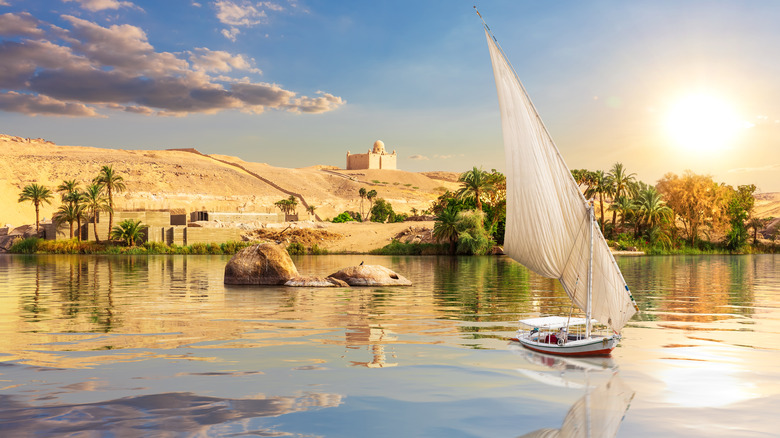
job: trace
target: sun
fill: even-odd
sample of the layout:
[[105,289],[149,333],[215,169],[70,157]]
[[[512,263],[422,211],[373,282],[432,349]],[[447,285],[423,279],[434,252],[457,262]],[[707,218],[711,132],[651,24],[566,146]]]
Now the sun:
[[720,152],[729,147],[734,141],[738,134],[744,127],[744,122],[741,122],[733,108],[728,102],[710,94],[691,94],[680,99],[669,110],[666,121],[666,128],[669,135],[676,145],[690,152]]

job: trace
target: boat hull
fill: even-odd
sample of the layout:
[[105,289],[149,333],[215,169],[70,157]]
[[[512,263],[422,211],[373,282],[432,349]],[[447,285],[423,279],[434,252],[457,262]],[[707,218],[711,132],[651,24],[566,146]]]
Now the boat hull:
[[590,338],[571,341],[565,343],[561,345],[548,343],[539,341],[537,337],[525,333],[511,340],[519,343],[526,348],[541,353],[565,356],[608,356],[617,345],[620,339],[619,335],[605,336],[594,336]]

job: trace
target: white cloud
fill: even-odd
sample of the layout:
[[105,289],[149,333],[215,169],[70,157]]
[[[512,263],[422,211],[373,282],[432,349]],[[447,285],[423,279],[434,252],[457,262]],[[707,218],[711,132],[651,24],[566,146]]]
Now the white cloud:
[[428,160],[430,159],[426,156],[418,154],[417,154],[407,157],[411,160]]
[[254,68],[248,60],[242,55],[233,55],[224,51],[215,51],[205,48],[196,48],[194,52],[190,52],[190,61],[194,69],[211,73],[212,72],[225,73],[234,70],[244,70],[259,74],[263,73],[258,69]]
[[239,29],[235,28],[230,28],[232,29],[224,29],[221,31],[222,35],[226,37],[228,39],[233,42],[235,42],[237,38],[237,36],[240,32]]
[[129,25],[114,25],[106,27],[72,16],[62,16],[71,25],[70,29],[59,28],[21,15],[0,18],[14,24],[19,34],[8,40],[0,39],[0,57],[5,67],[0,69],[0,89],[8,90],[2,95],[0,110],[31,114],[53,114],[77,116],[101,116],[96,110],[118,110],[136,113],[180,116],[195,112],[213,113],[228,109],[259,113],[271,108],[298,113],[318,113],[334,110],[346,102],[340,97],[319,90],[315,96],[301,96],[276,84],[254,83],[248,78],[235,79],[226,75],[235,71],[262,73],[253,66],[253,60],[242,55],[202,48],[176,54],[156,51],[141,28]]
[[249,2],[245,0],[239,3],[229,0],[217,0],[214,4],[217,10],[217,18],[224,24],[235,27],[246,27],[253,26],[258,24],[267,17],[265,11],[259,11]]
[[40,37],[46,34],[44,31],[38,27],[40,22],[30,14],[26,12],[22,12],[17,14],[12,13],[8,13],[0,15],[0,36],[21,36]]
[[130,1],[106,0],[61,0],[66,3],[71,2],[79,3],[82,8],[94,12],[110,9],[115,10],[124,7],[142,9]]

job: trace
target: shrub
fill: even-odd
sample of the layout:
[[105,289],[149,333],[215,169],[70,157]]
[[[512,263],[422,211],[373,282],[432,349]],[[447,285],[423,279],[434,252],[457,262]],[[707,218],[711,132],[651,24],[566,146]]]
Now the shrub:
[[311,255],[325,255],[329,253],[326,249],[319,247],[316,243],[311,246],[311,247],[309,251]]
[[39,242],[43,240],[36,237],[28,237],[30,238],[18,239],[11,245],[9,252],[13,253],[32,254],[36,252],[38,247]]
[[302,255],[306,253],[305,248],[302,243],[296,242],[291,242],[287,247],[287,252],[291,255]]
[[349,212],[345,211],[346,212],[343,212],[337,216],[331,221],[334,223],[342,223],[355,220],[351,215]]

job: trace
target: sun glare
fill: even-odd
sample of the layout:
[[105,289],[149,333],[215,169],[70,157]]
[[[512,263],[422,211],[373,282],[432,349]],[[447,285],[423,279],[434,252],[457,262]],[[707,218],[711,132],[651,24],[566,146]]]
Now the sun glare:
[[719,152],[729,147],[733,143],[739,132],[746,126],[740,120],[730,104],[714,96],[705,94],[695,94],[682,98],[671,107],[667,117],[666,126],[668,133],[677,145],[691,152]]

